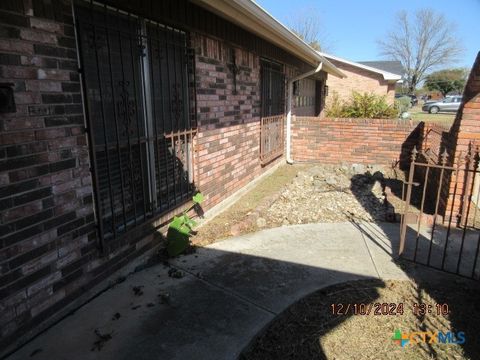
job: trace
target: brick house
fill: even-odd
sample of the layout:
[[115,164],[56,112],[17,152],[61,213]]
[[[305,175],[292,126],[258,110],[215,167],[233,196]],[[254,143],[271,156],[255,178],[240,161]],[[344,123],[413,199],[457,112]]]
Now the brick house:
[[388,103],[393,103],[397,83],[401,82],[402,76],[401,74],[389,72],[363,63],[355,62],[325,53],[320,53],[326,58],[346,75],[346,78],[340,78],[330,77],[327,81],[328,90],[330,94],[337,93],[340,99],[346,100],[350,98],[352,91],[374,93],[378,95],[386,95]]
[[282,160],[284,149],[284,118],[287,113],[287,147],[291,114],[321,115],[325,100],[325,84],[328,74],[343,76],[341,72],[252,1],[246,0],[223,1],[201,0],[142,1],[140,7],[125,0],[98,2],[79,0],[12,0],[0,2],[0,298],[1,348],[30,336],[87,299],[102,287],[109,276],[160,243],[157,229],[189,204],[193,193],[200,190],[205,196],[204,210],[211,209]]

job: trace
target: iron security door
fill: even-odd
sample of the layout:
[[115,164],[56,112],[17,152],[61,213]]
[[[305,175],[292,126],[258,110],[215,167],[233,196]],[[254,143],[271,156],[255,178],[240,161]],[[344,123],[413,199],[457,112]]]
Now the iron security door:
[[283,65],[263,59],[261,62],[261,116],[265,117],[283,114],[285,113],[285,78],[283,72]]

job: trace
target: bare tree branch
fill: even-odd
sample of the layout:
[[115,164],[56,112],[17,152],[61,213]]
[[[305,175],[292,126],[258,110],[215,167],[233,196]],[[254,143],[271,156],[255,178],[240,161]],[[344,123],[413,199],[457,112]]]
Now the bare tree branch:
[[322,27],[319,12],[316,8],[305,8],[294,13],[287,22],[288,27],[298,36],[315,49],[325,51],[330,51],[332,47],[331,40]]
[[447,21],[443,15],[437,13],[431,9],[422,9],[415,12],[413,22],[405,11],[398,12],[394,29],[387,33],[384,40],[379,40],[378,45],[381,51],[381,55],[393,60],[397,60],[401,62],[406,72],[406,82],[409,92],[413,92],[418,84],[424,79],[428,72],[434,70],[440,66],[450,64],[457,59],[463,52],[463,47],[460,40],[455,33],[455,25]]

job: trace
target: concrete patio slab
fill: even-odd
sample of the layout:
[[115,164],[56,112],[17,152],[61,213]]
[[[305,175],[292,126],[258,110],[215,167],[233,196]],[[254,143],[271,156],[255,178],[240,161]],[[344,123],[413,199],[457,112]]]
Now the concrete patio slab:
[[[29,358],[44,359],[235,359],[254,336],[278,314],[300,298],[323,287],[350,280],[372,278],[407,278],[391,259],[392,247],[391,242],[399,226],[395,224],[369,224],[338,223],[298,225],[271,229],[222,241],[200,249],[196,253],[171,260],[172,267],[183,272],[183,278],[169,277],[169,267],[160,264],[129,276],[126,280],[105,292],[33,340],[8,358],[12,360]],[[108,335],[103,342],[99,335]]]

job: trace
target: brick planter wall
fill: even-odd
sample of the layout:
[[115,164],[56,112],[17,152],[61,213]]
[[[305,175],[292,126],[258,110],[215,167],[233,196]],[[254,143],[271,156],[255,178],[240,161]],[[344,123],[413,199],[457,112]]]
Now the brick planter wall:
[[416,145],[420,145],[423,133],[423,123],[402,120],[388,119],[338,119],[307,117],[293,117],[292,124],[292,156],[294,161],[303,162],[319,162],[327,164],[353,163],[390,165],[400,160],[403,166],[407,160],[411,150]]

